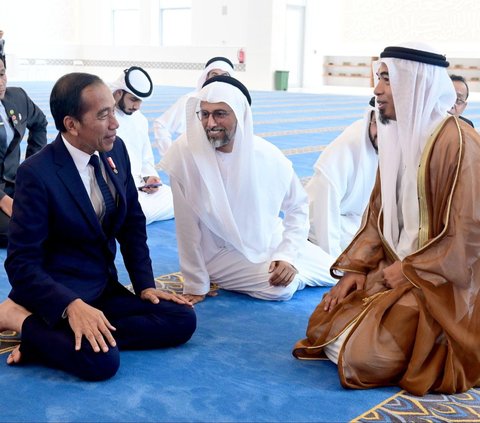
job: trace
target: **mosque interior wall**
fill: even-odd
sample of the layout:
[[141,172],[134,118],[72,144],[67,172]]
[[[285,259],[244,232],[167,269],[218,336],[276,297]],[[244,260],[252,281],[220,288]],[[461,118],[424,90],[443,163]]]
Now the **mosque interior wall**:
[[[475,0],[459,0],[454,4],[446,0],[404,0],[400,2],[393,0],[339,0],[332,2],[315,0],[177,0],[191,5],[191,44],[187,46],[161,46],[159,40],[159,8],[163,2],[172,0],[46,0],[16,0],[15,5],[1,10],[0,27],[5,33],[8,73],[10,80],[55,80],[64,73],[72,71],[83,71],[96,73],[106,80],[114,79],[120,69],[135,64],[141,64],[151,72],[156,85],[195,86],[199,71],[208,58],[218,55],[227,56],[238,64],[237,52],[242,48],[245,54],[245,63],[237,67],[239,77],[250,89],[263,90],[273,89],[275,70],[287,69],[291,60],[285,47],[288,41],[288,7],[293,5],[305,9],[303,44],[299,53],[302,58],[302,88],[318,89],[325,85],[366,86],[371,84],[370,62],[385,46],[404,41],[417,41],[432,44],[452,62],[456,73],[464,74],[472,84],[472,90],[480,90],[480,58],[478,47],[480,40],[480,4]],[[126,27],[124,35],[131,40],[131,45],[115,45],[112,11],[121,7],[138,11],[139,24],[135,27]],[[18,13],[26,9],[30,13]]]

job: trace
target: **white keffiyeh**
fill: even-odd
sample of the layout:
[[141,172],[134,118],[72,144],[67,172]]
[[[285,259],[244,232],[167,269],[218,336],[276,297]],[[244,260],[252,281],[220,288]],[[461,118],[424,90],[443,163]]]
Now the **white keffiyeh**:
[[[251,109],[244,94],[237,88],[227,83],[215,82],[208,85],[188,100],[186,109],[187,123],[187,132],[174,143],[161,163],[161,167],[179,182],[184,196],[200,219],[211,231],[234,247],[253,263],[259,263],[268,259],[271,253],[272,237],[279,222],[278,213],[292,181],[293,169],[290,161],[273,145],[253,134],[253,125]],[[234,111],[237,121],[233,150],[229,159],[228,177],[225,182],[221,174],[215,151],[207,139],[204,128],[194,112],[199,109],[201,100],[211,103],[225,102]]]
[[[377,117],[379,152],[379,166],[380,172],[383,215],[383,232],[386,239],[401,260],[418,249],[419,209],[417,194],[417,174],[422,152],[430,136],[445,117],[455,101],[456,94],[446,68],[409,60],[394,58],[382,58],[373,65],[375,74],[382,62],[387,66],[396,115],[396,121],[392,121],[388,124],[381,124]],[[420,50],[433,52],[431,47],[409,43],[401,46]]]

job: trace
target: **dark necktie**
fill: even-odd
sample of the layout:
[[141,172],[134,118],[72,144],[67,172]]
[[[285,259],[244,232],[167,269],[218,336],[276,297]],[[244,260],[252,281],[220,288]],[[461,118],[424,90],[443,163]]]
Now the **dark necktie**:
[[100,189],[105,205],[105,213],[102,224],[103,228],[107,233],[111,228],[111,226],[116,208],[115,201],[113,196],[102,174],[98,156],[93,154],[89,160],[89,164],[93,166],[97,183]]
[[3,122],[2,117],[0,114],[0,160],[3,160],[4,157],[7,149],[7,135],[4,120]]

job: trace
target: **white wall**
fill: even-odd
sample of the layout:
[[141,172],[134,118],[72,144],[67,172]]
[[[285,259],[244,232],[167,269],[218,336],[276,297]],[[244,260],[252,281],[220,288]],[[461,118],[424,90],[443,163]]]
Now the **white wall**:
[[[5,33],[9,80],[41,79],[54,80],[66,72],[80,70],[97,73],[105,79],[113,79],[121,69],[136,62],[170,62],[203,63],[212,56],[224,55],[236,62],[238,48],[244,47],[246,55],[245,71],[236,75],[251,89],[272,89],[274,84],[274,71],[285,67],[285,22],[286,6],[296,0],[192,0],[192,45],[187,47],[159,47],[158,42],[158,20],[159,0],[74,0],[16,0],[0,12],[0,27]],[[476,0],[401,0],[334,0],[306,0],[304,87],[315,89],[322,86],[323,58],[327,55],[357,55],[376,56],[385,46],[408,40],[423,41],[434,45],[449,57],[480,57],[480,2]],[[112,9],[120,2],[140,7],[139,46],[113,46]],[[149,70],[157,84],[188,86],[195,86],[199,70],[162,69],[158,66]],[[61,59],[77,59],[77,66],[67,66]],[[95,66],[81,65],[87,60],[96,61]],[[44,64],[55,59],[59,64]],[[122,61],[115,66],[111,61]]]

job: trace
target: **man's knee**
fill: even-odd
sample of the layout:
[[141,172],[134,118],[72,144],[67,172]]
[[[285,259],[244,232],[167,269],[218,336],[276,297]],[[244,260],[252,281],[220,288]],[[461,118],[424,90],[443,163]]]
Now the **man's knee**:
[[192,336],[196,329],[196,315],[194,309],[187,306],[183,306],[178,313],[174,322],[176,326],[176,330],[174,333],[173,345],[180,345],[186,343]]
[[155,314],[155,318],[157,325],[158,335],[149,348],[177,346],[185,343],[191,338],[196,329],[196,315],[194,309],[188,306],[170,302],[163,302],[161,307],[156,307]]
[[82,351],[83,347],[80,351],[75,352],[75,362],[73,365],[73,373],[78,377],[84,380],[91,381],[100,381],[109,379],[115,375],[120,365],[120,357],[118,347],[109,347],[109,352],[95,352],[91,349]]
[[294,281],[287,286],[269,286],[264,290],[260,290],[247,293],[253,297],[260,299],[272,301],[285,301],[290,300],[297,290],[299,284]]

